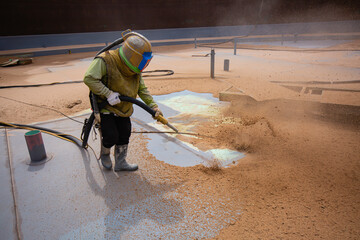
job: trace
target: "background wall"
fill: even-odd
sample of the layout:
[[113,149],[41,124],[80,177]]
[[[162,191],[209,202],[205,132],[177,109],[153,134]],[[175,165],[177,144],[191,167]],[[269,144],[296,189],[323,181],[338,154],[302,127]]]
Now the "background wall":
[[85,1],[77,0],[18,0],[14,1],[7,1],[1,4],[0,24],[1,28],[1,36],[67,33],[97,32],[110,31],[120,31],[129,28],[135,30],[196,27],[225,26],[282,23],[356,20],[360,19],[360,1],[356,0],[260,0],[131,0],[127,1],[115,0],[89,0]]

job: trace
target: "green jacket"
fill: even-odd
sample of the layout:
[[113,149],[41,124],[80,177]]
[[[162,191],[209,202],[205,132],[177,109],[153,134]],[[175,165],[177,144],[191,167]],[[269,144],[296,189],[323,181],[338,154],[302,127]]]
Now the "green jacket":
[[[157,106],[157,105],[150,94],[140,74],[134,73],[128,68],[119,55],[119,49],[104,52],[95,58],[92,62],[84,76],[84,82],[94,94],[99,95],[98,101],[100,102],[107,99],[111,93],[111,91],[120,93],[120,95],[136,98],[137,94],[150,108]],[[132,103],[126,102],[125,101],[113,106],[108,105],[100,112],[111,112],[122,117],[128,117],[132,115],[133,111]]]

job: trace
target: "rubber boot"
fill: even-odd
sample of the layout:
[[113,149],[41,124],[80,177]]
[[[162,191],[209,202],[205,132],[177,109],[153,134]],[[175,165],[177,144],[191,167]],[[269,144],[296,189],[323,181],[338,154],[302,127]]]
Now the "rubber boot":
[[135,164],[130,164],[126,162],[126,159],[128,146],[127,144],[125,145],[116,145],[114,154],[115,156],[115,169],[114,167],[115,172],[122,171],[136,171],[138,168],[139,167]]
[[101,143],[101,152],[100,159],[101,157],[101,162],[104,168],[108,170],[111,170],[112,166],[112,164],[110,156],[110,148],[108,148],[104,147]]

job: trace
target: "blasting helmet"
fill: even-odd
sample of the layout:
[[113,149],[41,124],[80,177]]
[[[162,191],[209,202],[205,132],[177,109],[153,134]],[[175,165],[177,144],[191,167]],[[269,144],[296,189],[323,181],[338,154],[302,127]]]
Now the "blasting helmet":
[[126,38],[123,44],[119,49],[121,58],[125,61],[126,65],[134,72],[139,73],[143,71],[146,68],[153,56],[152,53],[151,45],[147,38],[135,32],[130,32]]

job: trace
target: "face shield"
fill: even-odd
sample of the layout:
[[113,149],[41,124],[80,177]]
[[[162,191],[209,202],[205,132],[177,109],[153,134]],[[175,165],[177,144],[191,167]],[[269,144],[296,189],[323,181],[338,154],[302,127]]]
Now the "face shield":
[[[127,59],[123,51],[123,49],[121,46],[119,50],[120,54],[120,55],[125,62],[128,67],[134,72],[139,73],[143,71],[148,65],[153,57],[152,52],[145,52],[143,53],[140,61],[139,60],[133,63]],[[136,67],[136,62],[141,62],[137,65]]]
[[153,57],[152,52],[144,52],[142,56],[143,56],[143,57],[138,67],[137,67],[141,73],[146,67],[147,67]]

